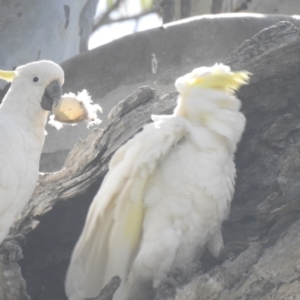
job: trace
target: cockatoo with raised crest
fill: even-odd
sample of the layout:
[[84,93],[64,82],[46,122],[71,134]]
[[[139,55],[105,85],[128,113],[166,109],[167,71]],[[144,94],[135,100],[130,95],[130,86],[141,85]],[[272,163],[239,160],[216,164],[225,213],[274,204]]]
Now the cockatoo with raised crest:
[[152,116],[153,123],[144,126],[144,129],[116,151],[109,165],[109,171],[92,203],[88,213],[84,228],[72,254],[66,280],[66,293],[70,300],[82,300],[97,296],[105,285],[116,275],[120,276],[122,282],[113,299],[118,300],[140,300],[147,299],[144,288],[150,284],[154,290],[166,280],[171,271],[178,268],[184,270],[189,269],[206,247],[216,258],[223,247],[221,228],[223,220],[228,217],[234,190],[236,172],[234,161],[234,154],[244,129],[246,120],[240,111],[241,103],[234,94],[235,90],[248,81],[249,73],[244,71],[232,72],[228,66],[217,64],[212,67],[201,67],[176,80],[175,85],[179,93],[178,103],[172,115]]
[[50,61],[38,61],[17,67],[15,71],[0,71],[0,78],[12,83],[11,86],[3,100],[0,109],[0,138],[1,142],[0,153],[0,243],[4,240],[14,220],[21,212],[29,200],[35,188],[38,178],[39,162],[44,142],[45,134],[45,127],[48,115],[48,111],[51,111],[53,102],[61,97],[61,89],[64,79],[64,73],[61,67]]

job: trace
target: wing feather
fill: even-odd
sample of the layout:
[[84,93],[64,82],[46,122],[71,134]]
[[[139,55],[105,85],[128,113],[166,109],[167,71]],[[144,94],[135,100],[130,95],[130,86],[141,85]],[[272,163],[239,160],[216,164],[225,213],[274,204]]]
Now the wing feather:
[[130,268],[138,249],[142,234],[142,226],[144,215],[143,195],[149,178],[155,171],[157,166],[185,134],[184,119],[180,117],[152,116],[155,122],[145,126],[143,131],[139,133],[125,144],[114,154],[109,166],[109,171],[91,205],[83,231],[74,249],[66,279],[66,292],[70,300],[78,300],[97,296],[114,275],[120,276],[124,285],[127,279]]

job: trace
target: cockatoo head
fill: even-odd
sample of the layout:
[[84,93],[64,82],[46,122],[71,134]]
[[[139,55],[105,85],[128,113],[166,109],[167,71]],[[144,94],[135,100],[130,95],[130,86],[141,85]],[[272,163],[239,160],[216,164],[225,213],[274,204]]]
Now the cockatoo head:
[[173,113],[187,117],[193,120],[198,119],[203,123],[209,117],[216,113],[220,109],[226,109],[235,111],[240,109],[240,102],[234,95],[235,91],[248,82],[250,73],[246,71],[239,71],[235,72],[231,71],[230,67],[222,64],[216,64],[211,67],[202,67],[194,69],[192,72],[178,78],[175,83],[175,86],[179,93],[178,105]]
[[[11,97],[20,103],[13,103],[17,106],[24,106],[33,109],[38,107],[46,111],[51,111],[53,102],[57,99],[61,98],[62,91],[61,87],[64,81],[64,73],[61,67],[52,61],[43,60],[43,61],[32,62],[22,66],[17,67],[15,71],[0,71],[0,78],[12,83],[11,90],[7,93],[13,93],[15,97]],[[27,95],[29,96],[22,97],[22,96]],[[19,93],[19,95],[15,94]]]
[[245,71],[233,72],[231,71],[230,67],[222,64],[216,64],[211,67],[202,67],[194,69],[192,72],[180,77],[176,80],[175,85],[176,89],[182,94],[186,93],[192,89],[212,89],[222,91],[230,92],[232,93],[240,88],[240,86],[246,84],[248,81],[250,73]]

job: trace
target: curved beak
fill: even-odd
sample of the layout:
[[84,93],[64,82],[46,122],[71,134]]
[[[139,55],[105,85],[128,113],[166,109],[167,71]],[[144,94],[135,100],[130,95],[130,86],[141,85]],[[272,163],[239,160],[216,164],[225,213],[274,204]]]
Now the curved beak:
[[12,81],[14,78],[16,74],[14,71],[4,71],[0,70],[0,79],[7,80],[5,81],[11,82],[12,82]]
[[46,87],[44,94],[42,98],[41,105],[42,108],[47,111],[51,111],[52,110],[52,106],[55,100],[59,100],[61,98],[62,92],[61,84],[57,81],[56,80],[52,82]]

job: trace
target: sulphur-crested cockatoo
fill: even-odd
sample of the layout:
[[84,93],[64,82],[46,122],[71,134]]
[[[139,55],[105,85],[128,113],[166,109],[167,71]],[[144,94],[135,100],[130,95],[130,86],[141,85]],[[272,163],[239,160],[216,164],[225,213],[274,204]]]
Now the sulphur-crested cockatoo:
[[172,116],[151,116],[154,122],[145,126],[142,132],[138,133],[115,153],[109,165],[109,170],[89,210],[84,228],[73,252],[66,280],[66,293],[70,300],[81,300],[97,296],[105,285],[116,275],[120,276],[122,283],[114,296],[113,300],[144,300],[143,287],[150,282],[153,288],[157,288],[174,268],[188,269],[205,247],[217,258],[223,246],[221,231],[222,222],[228,215],[233,194],[236,174],[234,160],[234,153],[245,127],[245,117],[240,111],[241,103],[233,92],[248,81],[248,72],[232,72],[228,66],[218,64],[212,67],[201,67],[184,76],[177,79],[175,85],[179,93],[178,103]]
[[3,100],[0,109],[0,138],[1,142],[0,153],[0,243],[4,240],[16,216],[20,214],[32,195],[38,179],[39,162],[45,136],[45,125],[47,120],[48,112],[51,110],[53,101],[61,98],[61,86],[64,80],[64,73],[61,67],[50,61],[39,61],[20,66],[14,71],[0,71],[0,78],[5,80],[11,82],[11,86]]

